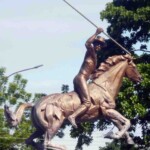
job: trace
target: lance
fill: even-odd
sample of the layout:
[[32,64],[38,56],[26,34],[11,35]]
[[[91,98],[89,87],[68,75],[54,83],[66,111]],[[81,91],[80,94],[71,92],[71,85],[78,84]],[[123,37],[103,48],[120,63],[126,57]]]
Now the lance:
[[[95,27],[97,28],[99,27],[95,24],[89,19],[78,10],[65,0],[63,0],[63,1],[76,11],[78,13],[89,22]],[[123,50],[127,53],[131,55],[131,53],[125,48],[114,39],[106,33],[103,31],[102,33],[108,37],[110,39],[116,44]]]

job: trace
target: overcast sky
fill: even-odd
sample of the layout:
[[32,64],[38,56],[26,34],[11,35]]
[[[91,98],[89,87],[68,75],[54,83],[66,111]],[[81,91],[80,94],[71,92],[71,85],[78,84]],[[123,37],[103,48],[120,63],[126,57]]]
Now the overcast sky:
[[[61,88],[62,84],[67,84],[70,86],[70,90],[73,90],[73,86],[72,81],[75,75],[77,74],[83,60],[84,56],[86,50],[85,45],[86,40],[96,31],[95,27],[94,27],[61,0],[1,0],[0,3],[0,67],[6,67],[7,71],[6,74],[8,75],[16,71],[30,67],[42,64],[44,65],[44,67],[26,72],[22,73],[23,77],[28,80],[27,90],[33,93],[37,92],[49,94],[52,93],[61,92]],[[102,27],[105,32],[108,25],[104,20],[103,23],[100,19],[100,12],[104,9],[107,2],[111,2],[113,0],[67,0],[90,19],[98,26]],[[89,148],[85,147],[86,150],[91,150],[91,148],[98,149],[99,144],[104,145],[103,137],[101,132],[94,131],[98,134],[94,135],[94,142]],[[74,150],[75,141],[67,137],[63,139],[63,144],[65,141],[69,150]]]

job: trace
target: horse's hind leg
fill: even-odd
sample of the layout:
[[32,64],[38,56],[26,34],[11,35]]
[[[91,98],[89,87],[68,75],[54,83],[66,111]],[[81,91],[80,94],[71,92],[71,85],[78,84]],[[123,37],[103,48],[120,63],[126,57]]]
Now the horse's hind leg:
[[41,130],[36,130],[29,138],[25,140],[25,142],[27,145],[31,145],[32,146],[38,150],[44,150],[43,144],[37,143],[34,142],[33,139],[37,138],[44,134],[45,133]]
[[46,116],[48,123],[48,127],[46,131],[45,136],[44,144],[45,150],[47,149],[45,148],[48,148],[56,150],[66,150],[66,149],[63,145],[53,144],[51,141],[52,139],[55,135],[61,126],[65,118],[62,113],[63,112],[57,112],[61,114],[59,119],[58,117],[57,119],[57,116],[55,116],[52,110],[54,108],[51,108],[51,106],[46,107],[48,108],[46,112]]

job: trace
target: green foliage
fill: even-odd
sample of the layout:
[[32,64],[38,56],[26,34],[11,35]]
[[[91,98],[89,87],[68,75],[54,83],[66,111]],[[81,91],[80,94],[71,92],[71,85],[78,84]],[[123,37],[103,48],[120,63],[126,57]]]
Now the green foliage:
[[127,145],[124,140],[119,140],[121,141],[115,140],[114,141],[110,143],[106,143],[106,146],[104,147],[100,147],[99,150],[128,150],[126,149],[133,150],[137,150],[137,148],[131,145]]
[[88,122],[86,122],[78,125],[78,129],[72,128],[71,130],[71,134],[70,134],[72,138],[76,138],[78,137],[77,145],[76,146],[75,150],[80,150],[78,149],[82,150],[82,147],[84,144],[88,146],[93,140],[92,133],[95,127],[94,123]]
[[68,93],[69,90],[69,86],[64,84],[63,84],[61,88],[62,93]]
[[[12,82],[8,82],[8,78],[5,75],[5,68],[0,68],[0,105],[2,106],[0,110],[0,149],[4,150],[12,150],[10,149],[16,150],[20,148],[25,150],[29,150],[32,148],[26,148],[25,144],[23,144],[25,139],[32,133],[34,129],[33,129],[31,125],[31,121],[28,118],[29,114],[29,112],[26,112],[28,115],[24,116],[24,117],[21,124],[17,127],[17,131],[16,129],[10,129],[7,124],[4,117],[4,112],[2,108],[6,102],[16,107],[21,103],[25,102],[29,102],[31,99],[31,93],[26,92],[25,88],[27,83],[27,80],[22,78],[22,76],[18,74],[14,76],[14,78]],[[13,136],[12,134],[13,132]]]
[[[108,3],[106,8],[105,10],[101,12],[101,18],[102,20],[106,19],[110,24],[108,28],[107,27],[107,32],[113,37],[120,43],[125,47],[129,49],[130,51],[135,50],[133,46],[138,42],[148,42],[150,37],[150,11],[150,2],[146,0],[142,1],[138,0],[128,0],[130,1],[122,0],[113,0],[113,2],[112,3]],[[146,44],[141,43],[140,47],[138,48],[141,50],[147,49],[147,48]],[[119,51],[118,47],[114,46],[110,49],[116,49]],[[110,40],[109,42],[111,46],[114,45]]]
[[32,101],[33,102],[39,101],[42,97],[46,96],[48,94],[40,93],[35,93],[34,97]]
[[121,90],[118,96],[118,110],[127,117],[127,118],[132,119],[136,116],[141,117],[145,116],[147,113],[148,108],[149,110],[150,104],[149,89],[150,83],[148,74],[150,73],[150,64],[140,64],[138,65],[139,71],[140,71],[143,78],[142,83],[138,85],[134,85],[132,82],[127,79],[124,80],[123,85],[121,88]]
[[[21,75],[17,74],[17,76],[16,74],[13,81],[9,83],[7,83],[7,78],[8,77],[4,76],[5,71],[4,69],[2,70],[1,68],[1,74],[0,78],[1,82],[0,95],[0,102],[1,104],[5,102],[5,103],[8,102],[13,105],[17,103],[17,102],[22,100],[26,102],[28,102],[29,101],[31,97],[31,93],[27,93],[25,90],[26,84],[27,84],[27,80],[23,79]],[[2,72],[3,70],[3,74]]]
[[6,89],[7,77],[3,74],[5,74],[5,68],[0,68],[0,106],[5,100],[5,93]]

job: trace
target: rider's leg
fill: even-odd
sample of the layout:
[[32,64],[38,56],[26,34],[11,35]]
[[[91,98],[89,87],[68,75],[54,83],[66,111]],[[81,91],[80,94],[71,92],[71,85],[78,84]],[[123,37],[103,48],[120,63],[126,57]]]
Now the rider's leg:
[[84,113],[87,109],[88,108],[84,105],[81,105],[81,106],[77,108],[77,109],[73,114],[68,117],[68,119],[75,128],[77,128],[76,122],[75,121],[76,117]]
[[77,128],[76,122],[75,121],[76,117],[82,114],[87,111],[90,106],[91,106],[91,102],[89,94],[89,89],[88,91],[87,83],[84,77],[80,76],[82,77],[76,77],[74,81],[75,91],[78,93],[82,103],[82,105],[80,105],[74,113],[68,117],[68,119],[75,128]]

